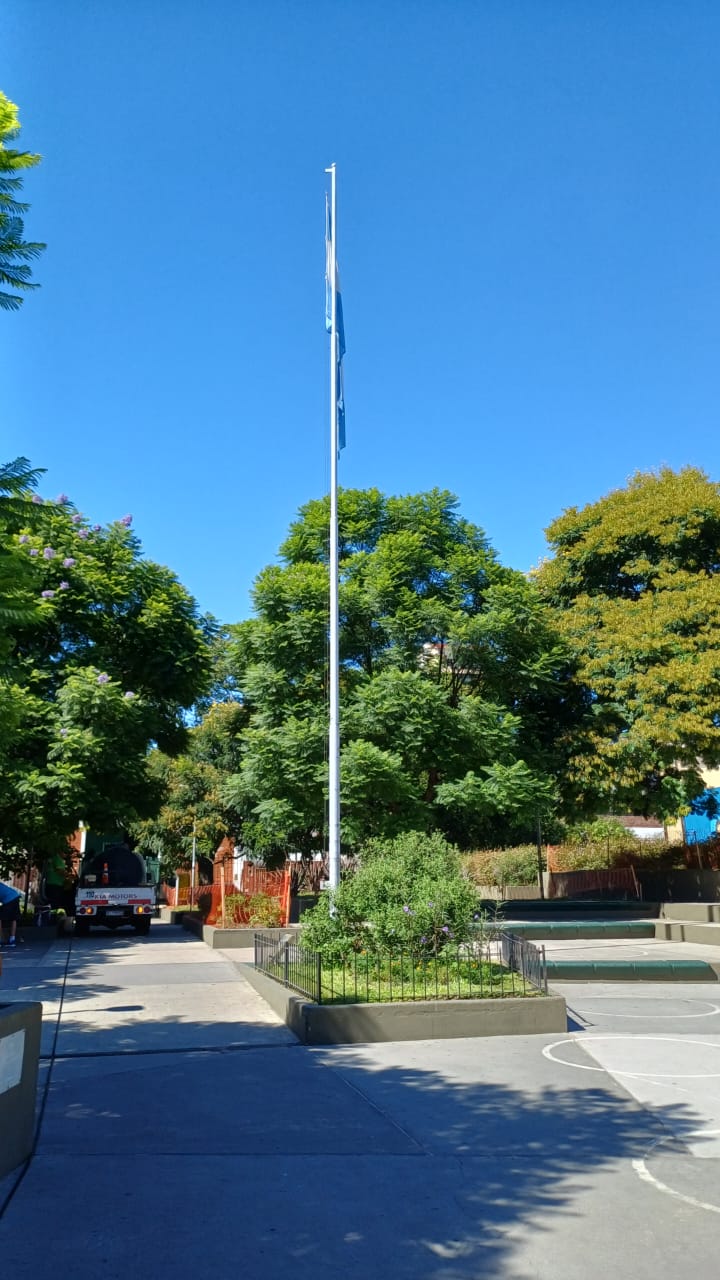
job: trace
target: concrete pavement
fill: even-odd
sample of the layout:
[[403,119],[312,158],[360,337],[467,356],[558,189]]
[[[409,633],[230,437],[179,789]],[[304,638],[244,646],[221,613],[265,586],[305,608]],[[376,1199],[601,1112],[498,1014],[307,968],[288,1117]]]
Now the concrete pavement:
[[401,1043],[317,1049],[300,1046],[244,981],[232,961],[172,927],[154,925],[149,939],[108,935],[57,943],[8,958],[2,980],[2,998],[47,996],[46,1064],[49,1089],[36,1155],[0,1222],[1,1266],[15,1277],[120,1277],[139,1265],[159,1280],[199,1273],[223,1277],[365,1280],[569,1280],[692,1273],[695,1280],[714,1280],[720,1231],[720,1159],[711,1130],[720,1127],[720,1015],[712,987],[569,985],[564,989],[576,1028],[565,1035]]

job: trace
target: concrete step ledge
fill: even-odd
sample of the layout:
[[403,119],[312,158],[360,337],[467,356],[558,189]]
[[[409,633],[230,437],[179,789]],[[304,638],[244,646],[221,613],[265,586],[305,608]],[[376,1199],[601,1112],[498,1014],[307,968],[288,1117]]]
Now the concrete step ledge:
[[636,900],[598,899],[559,899],[498,901],[485,901],[480,904],[486,908],[491,919],[500,921],[522,919],[529,921],[543,921],[547,919],[625,919],[652,918],[657,917],[660,907],[657,902]]
[[660,914],[661,919],[702,924],[713,923],[720,925],[720,903],[712,902],[703,902],[671,903],[666,902],[661,905]]
[[704,923],[679,921],[666,919],[655,921],[655,936],[659,939],[673,941],[698,943],[720,947],[720,923]]
[[656,937],[656,922],[652,920],[611,921],[589,920],[564,920],[524,921],[507,920],[503,926],[508,932],[529,940],[571,939],[575,940],[652,938]]
[[576,960],[553,960],[547,960],[548,979],[556,981],[639,982],[718,982],[718,973],[715,966],[702,960],[588,961]]

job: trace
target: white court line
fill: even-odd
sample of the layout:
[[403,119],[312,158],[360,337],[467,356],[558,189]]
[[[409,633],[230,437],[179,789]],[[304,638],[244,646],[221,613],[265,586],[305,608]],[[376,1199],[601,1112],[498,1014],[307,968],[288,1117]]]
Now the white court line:
[[623,1076],[632,1079],[647,1079],[652,1081],[666,1078],[674,1080],[685,1079],[705,1079],[720,1078],[720,1072],[696,1073],[691,1074],[674,1072],[639,1071],[629,1071],[616,1067],[594,1066],[584,1063],[569,1062],[553,1054],[553,1050],[566,1045],[584,1045],[592,1041],[610,1041],[629,1040],[635,1043],[642,1042],[665,1042],[679,1044],[684,1046],[691,1045],[719,1050],[720,1044],[694,1041],[684,1038],[679,1038],[656,1036],[606,1035],[589,1035],[581,1032],[577,1037],[560,1040],[544,1047],[541,1054],[557,1064],[579,1069],[600,1072],[607,1074]]
[[[715,1213],[720,1213],[720,1206],[680,1192],[663,1182],[650,1172],[645,1162],[657,1148],[671,1141],[678,1141],[676,1137],[666,1136],[657,1140],[648,1150],[643,1158],[632,1161],[632,1167],[639,1177],[660,1191],[674,1197],[691,1206]],[[683,1136],[683,1140],[687,1138],[712,1137],[720,1135],[720,1130],[697,1130]]]
[[[707,1002],[698,1003],[709,1003],[709,1011],[705,1013],[675,1014],[638,1014],[618,1013],[611,1011],[602,1011],[605,1016],[621,1018],[649,1020],[665,1020],[669,1019],[682,1020],[708,1017],[720,1012],[720,1006],[714,1005]],[[619,998],[614,996],[595,996],[586,998],[588,1003],[600,1000],[611,1000]],[[587,1001],[583,1000],[583,1006]]]

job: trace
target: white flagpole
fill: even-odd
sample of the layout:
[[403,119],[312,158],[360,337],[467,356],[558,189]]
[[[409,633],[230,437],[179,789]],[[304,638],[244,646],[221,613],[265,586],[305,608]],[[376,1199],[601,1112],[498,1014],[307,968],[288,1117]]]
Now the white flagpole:
[[330,517],[329,550],[330,604],[329,637],[329,794],[328,833],[329,881],[331,894],[340,884],[340,786],[339,767],[340,745],[339,712],[339,618],[338,595],[338,518],[337,495],[338,437],[337,403],[338,397],[337,374],[338,339],[337,328],[337,222],[336,167],[333,163],[327,171],[331,176],[330,209],[331,213],[330,272],[331,308],[330,373]]

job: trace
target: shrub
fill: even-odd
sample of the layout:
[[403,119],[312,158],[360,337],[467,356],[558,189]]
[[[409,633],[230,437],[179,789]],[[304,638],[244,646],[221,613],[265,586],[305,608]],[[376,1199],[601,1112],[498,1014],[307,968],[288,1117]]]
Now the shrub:
[[477,851],[464,857],[463,862],[471,879],[478,885],[533,885],[537,883],[537,848],[531,844],[502,850],[498,849]]
[[481,850],[462,855],[462,863],[469,878],[478,886],[485,886],[497,884],[496,873],[496,856],[499,850]]
[[342,955],[354,950],[402,947],[419,950],[439,951],[448,941],[459,942],[469,937],[477,911],[477,891],[463,871],[459,854],[440,833],[409,832],[390,840],[369,842],[362,851],[360,869],[343,881],[333,898],[334,915],[330,913],[330,895],[324,894],[317,906],[303,915],[302,944],[331,957]]
[[[553,871],[562,872],[589,870],[601,870],[608,868],[608,860],[606,851],[594,845],[581,846],[567,845],[561,845],[553,849],[551,864]],[[611,866],[621,865],[613,860]]]
[[228,928],[236,927],[239,923],[245,923],[247,919],[247,909],[248,899],[246,894],[240,892],[231,894],[226,894],[224,902],[224,918],[218,921],[219,927]]
[[525,845],[499,852],[496,859],[496,871],[497,881],[501,886],[508,885],[536,885],[538,880],[538,861],[537,848],[531,845]]
[[224,919],[218,921],[219,927],[230,928],[240,925],[247,925],[262,928],[276,928],[281,924],[282,916],[281,905],[277,899],[266,893],[260,893],[250,896],[242,892],[226,894],[224,904]]
[[282,918],[282,912],[280,902],[274,897],[266,893],[259,893],[250,897],[247,904],[248,921],[250,925],[268,928],[275,928],[280,926]]

